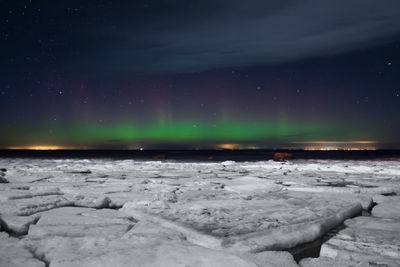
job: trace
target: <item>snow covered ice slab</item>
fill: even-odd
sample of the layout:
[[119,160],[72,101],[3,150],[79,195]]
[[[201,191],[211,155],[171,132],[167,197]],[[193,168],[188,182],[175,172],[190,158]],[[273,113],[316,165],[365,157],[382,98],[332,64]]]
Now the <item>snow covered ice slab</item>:
[[230,196],[218,195],[213,198],[203,199],[201,195],[184,203],[171,203],[167,205],[159,205],[158,203],[142,206],[135,203],[126,203],[121,210],[133,216],[144,217],[150,215],[158,217],[168,225],[173,223],[182,228],[190,229],[194,231],[192,242],[196,243],[197,236],[204,235],[211,236],[209,243],[204,242],[205,238],[199,238],[199,244],[212,247],[219,246],[228,250],[260,252],[266,250],[278,250],[291,248],[299,244],[310,242],[320,237],[330,229],[340,224],[346,219],[361,213],[362,208],[359,202],[355,201],[351,202],[328,198],[316,194],[304,193],[278,192],[273,194],[259,195],[250,200]]
[[354,266],[358,265],[363,266],[400,266],[400,221],[392,219],[387,219],[371,217],[358,217],[345,222],[346,228],[342,230],[336,235],[323,244],[321,250],[321,256],[332,259],[334,261],[339,260],[346,260],[353,263]]
[[4,202],[0,202],[0,214],[2,213],[6,214],[26,216],[38,213],[39,212],[49,210],[56,208],[73,205],[73,202],[69,200],[62,196],[58,196],[50,195],[52,196],[47,196],[27,198],[12,200]]
[[25,242],[31,246],[36,248],[36,253],[40,255],[46,255],[46,259],[51,263],[51,266],[61,267],[72,266],[78,267],[103,266],[129,267],[136,266],[169,266],[173,267],[178,266],[191,266],[206,267],[210,266],[227,267],[235,266],[252,267],[262,266],[269,267],[284,266],[291,267],[297,266],[292,257],[288,252],[271,252],[257,255],[243,254],[235,254],[218,250],[214,250],[193,244],[187,241],[184,235],[179,232],[148,221],[141,221],[123,236],[119,238],[113,238],[109,236],[105,236],[101,234],[97,236],[65,237],[56,236],[36,239],[29,239]]
[[89,208],[66,207],[44,212],[40,215],[40,219],[36,225],[32,225],[29,230],[29,237],[40,238],[51,236],[77,237],[94,236],[121,236],[134,226],[134,221],[130,217],[123,214],[118,211],[105,209],[101,210],[96,210]]
[[0,233],[0,267],[23,267],[21,266],[28,267],[46,267],[45,263],[35,258],[33,254],[21,244],[17,238],[13,238],[4,233]]
[[392,197],[392,198],[379,204],[372,209],[372,215],[376,217],[393,219],[400,220],[400,197],[395,197],[397,198]]
[[36,223],[39,218],[40,217],[34,216],[22,216],[4,215],[4,214],[0,216],[0,223],[5,229],[7,231],[13,234],[18,235],[23,235],[28,233],[28,228],[29,230],[30,225]]

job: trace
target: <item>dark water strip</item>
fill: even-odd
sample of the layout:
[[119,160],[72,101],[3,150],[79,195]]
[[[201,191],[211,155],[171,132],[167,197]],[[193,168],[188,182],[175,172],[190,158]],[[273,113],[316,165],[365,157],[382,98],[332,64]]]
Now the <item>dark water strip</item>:
[[292,153],[294,156],[294,160],[309,159],[357,160],[400,160],[400,150],[346,151],[316,151],[294,150],[142,150],[144,151],[136,150],[48,150],[44,151],[40,150],[0,150],[0,158],[45,158],[52,159],[56,158],[99,159],[124,159],[147,160],[164,160],[175,161],[206,162],[215,162],[228,160],[239,161],[257,161],[270,160],[276,152],[281,152]]

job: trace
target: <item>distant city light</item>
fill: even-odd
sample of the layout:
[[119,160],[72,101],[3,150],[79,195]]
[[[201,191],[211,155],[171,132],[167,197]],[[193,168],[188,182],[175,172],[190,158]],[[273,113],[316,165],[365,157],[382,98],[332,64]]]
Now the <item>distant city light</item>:
[[302,148],[305,150],[324,150],[328,151],[337,150],[376,150],[377,148],[377,143],[379,142],[373,141],[299,141],[297,142],[292,142],[292,144],[297,146],[297,148]]

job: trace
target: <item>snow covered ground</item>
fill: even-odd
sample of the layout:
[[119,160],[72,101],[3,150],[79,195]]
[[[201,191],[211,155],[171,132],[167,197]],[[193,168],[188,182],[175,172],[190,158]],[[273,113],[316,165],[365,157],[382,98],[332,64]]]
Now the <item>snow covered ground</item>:
[[[0,185],[0,267],[27,266],[188,266],[298,266],[400,266],[400,161],[361,161],[297,160],[289,162],[246,162],[194,163],[122,160],[82,160],[0,159],[0,181],[9,181]],[[319,258],[305,258],[296,263],[289,252],[305,249],[316,240],[323,241]]]

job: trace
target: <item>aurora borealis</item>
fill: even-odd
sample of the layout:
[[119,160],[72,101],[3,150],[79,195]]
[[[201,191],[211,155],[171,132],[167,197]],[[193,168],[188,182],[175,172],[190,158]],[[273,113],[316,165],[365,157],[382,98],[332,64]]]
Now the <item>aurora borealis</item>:
[[177,148],[224,148],[224,144],[232,144],[239,148],[276,148],[322,141],[344,142],[367,141],[376,143],[381,148],[400,148],[400,6],[397,0],[380,3],[373,1],[305,1],[301,5],[288,1],[252,1],[246,4],[235,1],[195,1],[190,4],[184,1],[56,1],[32,1],[4,1],[1,5],[1,38],[0,125],[1,129],[0,148],[46,147],[98,149]]
[[[154,142],[164,142],[175,146],[181,143],[189,147],[196,148],[193,144],[198,144],[202,147],[209,147],[225,142],[236,142],[246,144],[247,142],[257,140],[256,145],[249,144],[243,147],[255,147],[261,142],[265,142],[269,140],[280,140],[287,141],[291,135],[305,134],[301,139],[307,138],[316,139],[315,133],[325,133],[325,136],[329,136],[329,126],[317,125],[297,124],[288,122],[272,123],[231,123],[201,124],[195,125],[191,123],[167,123],[159,122],[159,123],[134,126],[135,124],[127,124],[102,126],[96,125],[75,125],[72,127],[65,126],[60,128],[56,127],[52,127],[52,134],[46,138],[50,143],[57,142],[68,144],[74,147],[84,147],[89,144],[95,147],[99,142],[104,148],[110,145],[115,148],[121,145],[121,148],[139,148],[134,144],[150,145]],[[43,136],[41,132],[31,132],[31,140],[26,144],[33,143],[39,143]],[[73,143],[68,140],[78,140]],[[110,140],[109,144],[104,140]]]

